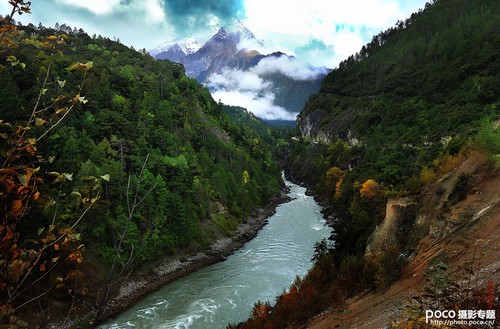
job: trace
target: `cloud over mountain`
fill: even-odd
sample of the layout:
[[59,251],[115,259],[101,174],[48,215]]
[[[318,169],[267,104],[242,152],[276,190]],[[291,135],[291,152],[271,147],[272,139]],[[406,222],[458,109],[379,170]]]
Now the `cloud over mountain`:
[[305,63],[292,57],[283,55],[276,57],[267,57],[263,59],[254,67],[249,70],[259,76],[263,76],[275,73],[280,73],[290,78],[303,81],[308,80],[313,80],[328,73],[327,69],[323,67],[315,67],[307,63]]
[[224,89],[225,90],[256,91],[261,91],[266,89],[270,87],[272,83],[263,79],[253,72],[251,71],[244,71],[237,69],[224,68],[220,74],[215,74],[210,77],[210,81],[208,86],[216,90]]
[[260,77],[254,72],[237,69],[225,68],[222,72],[211,76],[208,86],[214,99],[229,105],[245,107],[253,112],[257,116],[267,120],[274,120],[278,119],[285,120],[295,120],[296,114],[292,114],[282,107],[274,105],[275,95],[272,91],[272,83]]
[[[224,25],[234,18],[240,19],[254,32],[257,38],[267,40],[267,53],[281,51],[297,57],[317,66],[335,67],[339,62],[360,49],[362,45],[370,41],[372,36],[396,23],[397,19],[403,19],[419,9],[424,7],[426,0],[296,0],[290,1],[276,0],[80,0],[46,0],[32,2],[32,15],[22,15],[21,21],[36,24],[40,22],[46,26],[53,26],[56,22],[82,28],[90,34],[94,33],[113,38],[119,38],[124,43],[139,48],[150,48],[159,43],[200,34],[209,34],[214,32],[208,27]],[[0,1],[0,15],[10,12],[7,1]]]
[[236,90],[219,90],[211,93],[215,100],[220,100],[224,103],[230,105],[243,107],[247,109],[251,109],[252,113],[261,118],[267,120],[288,120],[292,121],[296,119],[297,113],[293,113],[289,112],[284,108],[274,104],[275,98],[275,94],[271,92],[244,91]]
[[309,81],[320,80],[329,72],[324,68],[317,68],[291,57],[284,55],[277,56],[269,56],[260,60],[257,65],[246,70],[234,68],[225,68],[219,73],[211,75],[207,85],[211,92],[214,99],[219,100],[226,104],[245,107],[253,112],[257,116],[267,120],[295,120],[297,113],[286,109],[276,103],[277,99],[277,92],[279,88],[272,80],[281,75],[293,81]]

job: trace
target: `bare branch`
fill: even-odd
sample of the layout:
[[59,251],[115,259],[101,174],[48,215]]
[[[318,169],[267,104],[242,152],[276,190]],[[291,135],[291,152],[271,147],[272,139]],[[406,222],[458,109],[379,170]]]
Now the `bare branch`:
[[41,294],[25,302],[19,306],[15,308],[15,311],[19,310],[19,309],[28,304],[42,297],[48,293],[50,290],[51,292],[51,288],[50,288]]

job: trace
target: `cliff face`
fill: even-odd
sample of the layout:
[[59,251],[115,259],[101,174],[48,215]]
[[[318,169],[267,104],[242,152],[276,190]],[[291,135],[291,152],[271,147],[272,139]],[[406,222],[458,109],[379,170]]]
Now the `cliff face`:
[[373,257],[378,255],[387,251],[388,247],[395,244],[404,243],[408,240],[409,234],[415,224],[417,205],[416,198],[402,197],[391,197],[387,202],[385,218],[382,223],[378,225],[370,237],[366,248],[365,257]]
[[[317,94],[312,96],[306,105],[306,109],[300,113],[297,119],[297,125],[302,136],[313,141],[328,144],[337,139],[341,139],[346,141],[353,145],[359,144],[359,134],[354,123],[359,111],[352,107],[344,110],[335,107],[336,102],[333,95],[327,96],[323,94]],[[322,106],[311,111],[307,111],[310,107],[314,107],[317,99],[325,98],[332,99],[323,104],[321,100]]]

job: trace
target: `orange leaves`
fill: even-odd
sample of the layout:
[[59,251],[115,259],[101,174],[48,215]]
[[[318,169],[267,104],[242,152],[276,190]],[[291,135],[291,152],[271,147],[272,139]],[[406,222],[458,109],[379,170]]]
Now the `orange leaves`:
[[0,175],[3,173],[9,173],[4,175],[0,176],[0,184],[4,186],[3,187],[5,192],[3,193],[11,193],[11,192],[15,187],[16,186],[15,181],[12,176],[12,172],[14,175],[17,172],[11,169],[0,169]]
[[[55,49],[57,44],[58,45],[62,44],[68,39],[68,35],[64,34],[59,34],[61,35],[52,35],[47,37],[46,40],[48,40],[37,44],[37,46],[48,48],[52,48]],[[63,54],[61,53],[60,53],[61,55]]]
[[10,226],[2,225],[0,225],[0,247],[1,249],[5,249],[10,248],[11,242],[14,236],[14,233]]
[[48,244],[55,241],[56,239],[55,235],[53,234],[48,234],[45,238],[41,238],[40,241],[44,244]]
[[334,166],[329,169],[326,173],[325,177],[326,181],[326,185],[331,189],[335,191],[334,195],[335,199],[339,199],[341,195],[341,187],[344,179],[345,173],[339,168]]
[[435,171],[431,168],[427,167],[423,167],[420,174],[420,179],[423,184],[426,185],[430,185],[437,181],[437,175]]
[[[50,63],[44,67],[46,77],[37,94],[29,103],[34,104],[29,113],[22,114],[28,120],[21,124],[13,124],[0,119],[0,285],[1,310],[3,304],[15,304],[20,300],[25,301],[32,297],[26,295],[26,291],[37,291],[47,281],[40,278],[57,278],[57,286],[69,290],[69,282],[78,280],[83,275],[77,269],[78,265],[83,262],[83,248],[79,241],[81,237],[73,229],[83,215],[75,222],[70,209],[62,211],[52,211],[49,207],[56,204],[57,200],[49,195],[57,195],[48,188],[39,190],[40,186],[44,181],[41,177],[52,181],[45,171],[40,173],[40,165],[49,166],[53,161],[44,161],[37,148],[38,142],[62,122],[75,106],[80,106],[88,101],[81,94],[83,83],[79,85],[76,91],[65,91],[59,95],[57,93],[66,87],[66,81],[58,79],[53,84],[51,66],[56,54],[63,55],[57,48],[69,37],[63,34],[50,35],[41,41],[40,37],[26,38],[17,31],[11,20],[13,15],[6,18],[0,18],[0,53],[22,45],[29,46],[32,50],[46,55],[50,53]],[[0,58],[0,70],[8,66],[20,71],[26,67],[16,51],[10,51]],[[31,2],[19,0],[9,0],[13,14],[30,13]],[[72,180],[72,174],[64,173],[58,174],[53,178],[58,188],[62,189],[63,184]],[[69,71],[82,71],[85,80],[85,74],[92,66],[92,62],[74,64]],[[58,92],[52,94],[53,89]],[[39,211],[32,211],[36,207]]]
[[251,318],[254,320],[263,320],[267,318],[272,308],[269,303],[263,303],[259,301],[254,306],[252,310]]
[[82,254],[78,251],[75,252],[70,254],[67,258],[68,261],[76,261],[77,263],[81,263],[83,262],[83,258]]
[[455,169],[460,164],[464,161],[466,160],[459,154],[455,155],[455,156],[447,154],[444,154],[440,159],[434,160],[434,165],[437,169],[439,173],[444,174],[448,173]]
[[15,200],[12,202],[11,215],[14,217],[19,217],[22,215],[23,207],[23,201],[21,200]]
[[380,193],[382,189],[379,183],[372,179],[369,179],[363,183],[361,188],[360,191],[360,196],[363,198],[373,198],[378,194]]
[[20,249],[15,242],[17,239],[16,235],[7,227],[0,227],[0,234],[5,231],[7,232],[3,237],[2,242],[0,245],[3,253],[0,258],[0,267],[2,270],[0,273],[0,285],[7,286],[7,283],[14,283],[18,282],[37,254],[34,250],[30,250]]
[[18,282],[25,270],[29,265],[31,263],[21,260],[22,259],[17,259],[13,261],[7,266],[7,277],[9,282],[14,283]]
[[337,184],[339,180],[341,180],[344,176],[345,175],[343,171],[339,168],[334,166],[335,167],[331,167],[326,173],[325,176],[326,184],[329,189],[333,189]]
[[31,1],[15,0],[8,0],[9,4],[14,8],[14,12],[19,13],[17,14],[22,15],[24,13],[31,13],[30,9],[31,3]]
[[446,154],[434,160],[432,166],[423,167],[420,173],[420,182],[423,184],[428,186],[433,184],[443,176],[451,172],[466,160],[469,158],[462,153],[456,155],[452,155]]
[[338,181],[338,179],[344,175],[343,171],[339,168],[334,166],[335,167],[331,167],[326,173],[326,178],[327,182],[330,182],[334,184]]
[[3,24],[0,28],[0,33],[8,32],[9,31],[13,31],[17,30],[16,26],[8,24]]
[[36,126],[40,126],[44,125],[47,121],[41,118],[36,118],[35,120],[35,124]]
[[337,182],[335,186],[335,199],[338,200],[341,196],[341,190],[344,178],[342,176]]
[[[17,37],[19,34],[15,25],[9,24],[5,18],[0,18],[0,50],[5,49],[13,48],[17,48],[18,44]],[[4,68],[4,66],[0,65],[0,69]]]
[[0,169],[0,192],[2,208],[7,210],[8,215],[13,218],[21,218],[23,215],[30,199],[32,195],[35,201],[37,199],[41,196],[37,189],[36,184],[42,180],[34,176],[40,170],[38,168],[19,166],[9,167]]
[[52,43],[48,42],[44,42],[40,43],[40,46],[44,47],[48,47],[52,46]]
[[67,273],[64,279],[65,281],[70,280],[79,280],[83,279],[84,275],[80,270],[74,270]]

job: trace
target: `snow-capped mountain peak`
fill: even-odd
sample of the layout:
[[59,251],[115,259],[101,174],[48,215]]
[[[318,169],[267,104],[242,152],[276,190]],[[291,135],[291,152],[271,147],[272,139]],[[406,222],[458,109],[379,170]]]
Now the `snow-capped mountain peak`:
[[[184,57],[195,53],[201,49],[206,44],[206,40],[202,41],[196,37],[187,37],[168,42],[165,42],[149,50],[149,52],[153,57],[163,59],[167,58],[175,61],[182,62]],[[221,42],[225,40],[231,39],[237,42],[244,40],[255,40],[257,45],[263,46],[263,42],[261,40],[257,40],[254,35],[239,19],[234,18],[226,24],[222,24],[218,23],[211,26],[216,32],[209,41],[217,40]]]
[[231,33],[239,34],[247,38],[255,38],[254,34],[242,23],[239,19],[233,18],[230,22],[227,27],[227,30]]
[[192,54],[198,51],[204,44],[194,37],[187,37],[189,38],[179,39],[172,42],[165,42],[150,50],[149,51],[150,55],[154,57],[161,53],[168,52],[175,52],[182,51],[186,55]]
[[192,37],[190,37],[185,39],[180,42],[177,42],[178,46],[182,49],[185,54],[188,55],[194,53],[200,49],[203,45],[203,44],[199,42],[196,38]]
[[206,84],[212,94],[223,100],[225,96],[227,101],[231,101],[231,95],[240,95],[243,103],[234,105],[248,104],[250,110],[278,111],[274,115],[291,119],[299,112],[311,94],[319,90],[323,78],[328,72],[324,70],[299,61],[292,57],[280,52],[264,55],[266,51],[263,42],[257,39],[251,31],[238,19],[234,19],[223,25],[217,22],[209,27],[214,28],[212,36],[201,45],[201,36],[182,39],[173,44],[158,47],[151,51],[156,59],[164,59],[183,64],[187,77],[195,78],[198,82]]

